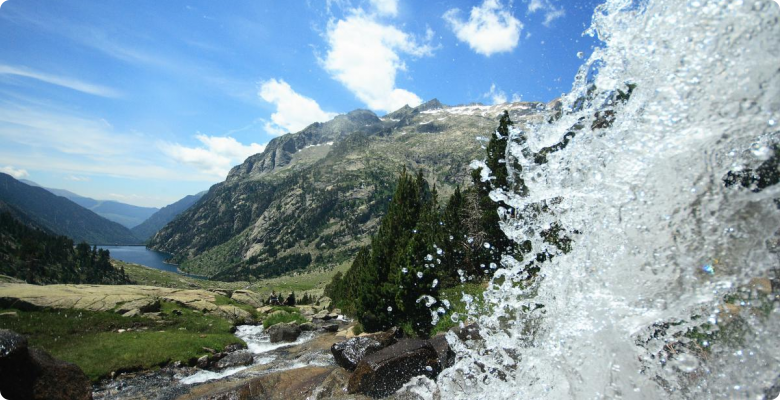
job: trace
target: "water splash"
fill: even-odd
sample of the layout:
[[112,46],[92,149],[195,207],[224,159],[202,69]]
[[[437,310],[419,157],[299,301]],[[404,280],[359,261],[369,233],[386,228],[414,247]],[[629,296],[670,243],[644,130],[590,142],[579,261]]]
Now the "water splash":
[[[484,296],[492,307],[491,315],[471,315],[479,324],[483,341],[460,342],[452,333],[448,338],[459,355],[457,363],[438,378],[436,390],[441,398],[759,398],[773,394],[768,389],[778,384],[780,349],[780,310],[775,299],[778,241],[780,184],[763,185],[747,172],[771,165],[780,139],[774,123],[780,116],[780,10],[770,1],[609,0],[596,9],[590,32],[604,42],[581,67],[570,93],[562,98],[561,115],[550,114],[554,122],[511,133],[508,160],[517,185],[522,177],[525,195],[497,190],[490,195],[512,209],[499,209],[505,234],[519,242],[529,241],[535,254],[546,254],[547,261],[534,264],[505,256]],[[745,187],[723,184],[729,173],[745,176]],[[561,246],[560,240],[570,240],[571,247]]]

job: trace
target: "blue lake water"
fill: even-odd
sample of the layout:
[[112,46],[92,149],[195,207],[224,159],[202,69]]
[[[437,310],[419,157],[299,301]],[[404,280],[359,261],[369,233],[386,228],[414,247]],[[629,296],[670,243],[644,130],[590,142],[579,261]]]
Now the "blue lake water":
[[143,246],[98,246],[109,251],[111,258],[131,263],[134,263],[169,272],[180,273],[176,265],[166,264],[164,261],[171,257],[169,254],[148,249]]

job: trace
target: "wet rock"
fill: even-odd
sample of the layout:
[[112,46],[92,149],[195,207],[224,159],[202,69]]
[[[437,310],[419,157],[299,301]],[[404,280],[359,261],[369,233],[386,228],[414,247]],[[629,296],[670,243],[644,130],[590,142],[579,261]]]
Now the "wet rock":
[[322,319],[326,320],[337,319],[339,316],[339,314],[335,313],[330,313],[324,318]]
[[300,329],[305,332],[308,331],[315,331],[317,328],[313,323],[307,322],[300,325]]
[[439,370],[443,370],[449,367],[454,363],[455,357],[455,353],[451,348],[444,334],[440,334],[428,340],[435,350],[436,350],[439,364]]
[[325,324],[327,325],[323,325],[322,328],[325,332],[337,332],[339,329],[339,324]]
[[250,305],[254,307],[262,307],[263,305],[262,299],[259,294],[248,290],[237,290],[232,293],[231,299],[241,303]]
[[224,351],[224,352],[228,353],[237,351],[246,348],[246,345],[241,343],[232,343],[225,346]]
[[312,316],[313,319],[318,319],[325,320],[330,319],[329,317],[329,313],[327,310],[323,310]]
[[244,366],[252,364],[253,360],[253,355],[248,352],[235,352],[226,356],[220,360],[215,364],[215,368],[219,369],[223,369],[235,367]]
[[427,340],[411,339],[405,339],[391,346],[365,356],[358,364],[349,381],[348,390],[350,394],[360,393],[375,397],[382,397],[392,394],[400,388],[414,376],[423,375],[433,378],[440,372],[437,350]]
[[198,368],[202,369],[206,369],[208,367],[209,363],[209,357],[208,355],[204,355],[197,359],[196,363],[195,364]]
[[471,324],[463,327],[464,328],[455,327],[451,329],[461,341],[474,340],[483,340],[479,331],[479,326],[476,324]]
[[49,400],[70,399],[92,399],[91,385],[89,380],[80,368],[76,365],[55,359],[43,351],[28,348],[26,338],[7,330],[0,330],[0,391],[5,398],[12,399],[45,399]]
[[359,362],[367,355],[380,350],[384,348],[380,342],[371,338],[365,337],[358,337],[334,344],[331,348],[331,351],[337,364],[343,368],[352,371],[356,368]]
[[280,323],[269,327],[267,331],[270,337],[270,343],[287,342],[291,342],[297,340],[297,339],[301,333],[301,327],[296,323],[293,322],[289,323]]
[[[178,400],[201,399],[257,399],[280,400],[296,400],[330,398],[344,396],[338,384],[345,379],[342,372],[335,372],[338,368],[332,367],[306,367],[293,370],[280,371],[253,378],[239,383],[227,381],[218,381],[194,387],[187,393],[176,398]],[[327,383],[331,391],[323,391],[320,387]]]

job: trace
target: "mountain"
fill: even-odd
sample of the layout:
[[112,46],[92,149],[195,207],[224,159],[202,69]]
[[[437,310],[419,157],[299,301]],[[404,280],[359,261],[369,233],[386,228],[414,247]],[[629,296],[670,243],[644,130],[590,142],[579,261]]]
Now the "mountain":
[[[139,225],[160,209],[149,207],[141,207],[110,200],[97,200],[79,195],[65,189],[43,188],[58,196],[64,197],[83,207],[92,211],[104,218],[118,223],[128,228],[132,228]],[[19,181],[34,187],[43,187],[32,181],[23,179]]]
[[63,197],[58,196],[41,187],[35,187],[21,182],[6,174],[0,173],[0,202],[14,209],[23,214],[37,225],[57,234],[67,236],[77,242],[85,241],[92,244],[133,244],[141,242],[128,229],[117,223],[108,220]]
[[36,227],[34,223],[16,218],[14,213],[7,210],[13,208],[5,205],[6,211],[0,211],[0,274],[24,280],[28,283],[48,284],[61,283],[85,283],[120,284],[129,282],[123,270],[116,270],[110,262],[110,254],[108,250],[96,249],[82,243],[74,247],[73,239],[52,234],[46,230]]
[[162,228],[170,222],[177,216],[193,205],[208,192],[204,191],[194,195],[189,195],[176,202],[164,207],[152,215],[141,224],[132,228],[131,232],[140,239],[146,241]]
[[376,230],[394,190],[398,174],[404,167],[414,171],[422,170],[442,200],[450,196],[456,185],[468,184],[470,176],[468,165],[472,160],[485,158],[482,144],[497,126],[500,114],[507,109],[518,127],[523,128],[527,122],[541,122],[546,105],[541,103],[516,103],[493,106],[474,105],[450,107],[433,100],[415,108],[406,106],[381,118],[366,110],[357,110],[324,123],[315,123],[301,131],[274,138],[262,153],[251,156],[230,171],[226,181],[213,186],[197,204],[181,214],[158,232],[148,243],[151,248],[170,253],[183,270],[222,280],[239,280],[272,276],[305,269],[330,268],[350,260]]

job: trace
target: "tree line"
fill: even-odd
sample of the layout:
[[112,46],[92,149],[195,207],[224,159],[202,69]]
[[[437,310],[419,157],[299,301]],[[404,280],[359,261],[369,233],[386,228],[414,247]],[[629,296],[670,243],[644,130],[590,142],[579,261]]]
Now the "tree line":
[[404,169],[399,176],[394,194],[378,231],[372,238],[370,245],[360,249],[348,272],[336,274],[325,290],[336,306],[357,318],[368,332],[383,330],[393,326],[403,326],[422,336],[428,336],[432,328],[430,303],[441,290],[469,280],[483,280],[500,265],[502,254],[510,254],[520,261],[525,249],[505,236],[499,225],[498,205],[511,209],[505,204],[497,204],[488,196],[492,189],[508,187],[510,182],[505,157],[511,119],[505,110],[486,148],[486,166],[490,170],[489,179],[483,179],[482,167],[472,171],[472,185],[467,188],[458,188],[442,206],[439,201],[436,186],[430,187],[422,173],[411,173]]

